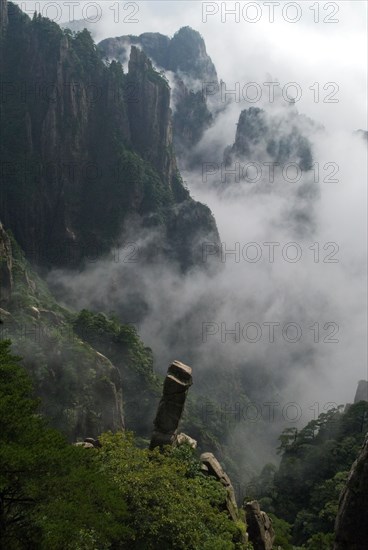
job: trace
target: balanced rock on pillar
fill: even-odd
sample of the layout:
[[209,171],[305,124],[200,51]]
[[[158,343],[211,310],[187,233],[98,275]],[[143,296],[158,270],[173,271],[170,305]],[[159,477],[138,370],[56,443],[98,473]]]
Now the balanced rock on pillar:
[[162,395],[154,422],[154,429],[151,440],[150,447],[151,450],[159,446],[169,445],[174,443],[176,439],[176,434],[183,411],[188,390],[192,383],[192,369],[179,361],[174,361],[169,367],[164,383]]

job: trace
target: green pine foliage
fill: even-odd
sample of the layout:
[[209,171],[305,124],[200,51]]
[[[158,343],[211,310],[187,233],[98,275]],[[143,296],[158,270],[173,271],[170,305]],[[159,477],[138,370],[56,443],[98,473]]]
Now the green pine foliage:
[[351,467],[359,452],[368,428],[368,402],[362,401],[346,408],[343,412],[341,407],[332,409],[310,422],[300,432],[296,428],[286,429],[280,436],[279,452],[282,456],[279,468],[267,465],[253,483],[253,498],[258,498],[263,508],[273,514],[277,537],[284,542],[285,548],[292,543],[308,550],[321,549],[329,550],[332,545],[335,519],[337,514],[339,497],[347,479]]
[[85,548],[93,541],[93,548],[110,548],[113,542],[123,540],[128,532],[124,519],[127,513],[125,504],[115,486],[101,470],[91,453],[67,444],[61,435],[48,427],[44,419],[38,413],[38,401],[33,398],[31,383],[24,369],[20,366],[18,358],[11,354],[9,341],[0,341],[0,547],[8,550],[33,549],[47,550],[51,548],[58,550]]
[[0,547],[9,550],[69,550],[96,549],[167,550],[171,549],[200,550],[240,550],[245,527],[243,522],[234,523],[225,512],[226,490],[214,479],[203,475],[193,450],[186,446],[175,449],[169,448],[163,453],[138,448],[131,433],[103,434],[100,439],[102,448],[87,449],[70,445],[59,433],[51,429],[38,411],[39,402],[33,397],[32,385],[18,358],[10,353],[10,341],[0,341]]

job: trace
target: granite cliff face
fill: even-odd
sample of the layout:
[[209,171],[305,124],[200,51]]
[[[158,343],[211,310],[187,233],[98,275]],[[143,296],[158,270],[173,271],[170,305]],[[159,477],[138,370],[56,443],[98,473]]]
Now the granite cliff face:
[[109,60],[117,60],[123,63],[127,63],[130,47],[136,46],[143,50],[156,66],[171,73],[173,90],[172,103],[174,107],[173,124],[174,141],[176,150],[181,157],[185,156],[201,138],[205,129],[209,127],[213,120],[213,115],[207,103],[207,98],[203,92],[208,84],[218,89],[219,84],[216,69],[206,50],[204,40],[198,32],[189,27],[182,27],[171,39],[159,33],[144,33],[139,36],[128,35],[104,40],[99,43],[98,47],[103,57]]
[[143,52],[133,45],[129,61],[129,82],[133,95],[129,110],[129,121],[131,141],[135,149],[143,159],[148,161],[162,177],[166,181],[171,185],[173,177],[177,170],[175,158],[172,151],[172,132],[170,102],[170,90],[165,80],[158,75],[154,70],[151,62]]
[[368,532],[368,494],[367,490],[368,484],[368,435],[357,459],[354,463],[350,471],[346,485],[340,497],[338,514],[336,519],[335,530],[335,541],[334,550],[364,550],[367,548]]
[[13,287],[12,260],[11,245],[9,238],[0,221],[0,307],[5,307],[11,299],[11,295]]
[[[176,236],[166,222],[174,216],[182,232],[193,225],[184,221],[181,225],[179,205],[183,202],[201,213],[202,219],[195,237],[197,241],[218,239],[216,224],[208,209],[192,200],[182,183],[173,152],[169,87],[144,54],[132,47],[128,74],[124,74],[119,63],[113,62],[106,67],[87,30],[72,37],[70,31],[63,31],[55,24],[37,15],[32,21],[13,4],[9,4],[9,19],[6,38],[1,47],[3,62],[1,77],[7,85],[2,103],[1,153],[3,165],[0,189],[0,217],[7,228],[11,229],[29,259],[48,265],[78,265],[87,255],[101,255],[119,240],[129,216],[138,216],[142,223],[159,226],[162,236],[162,249],[179,262],[184,269],[195,262],[192,257],[185,266],[178,250],[173,250],[171,242]],[[202,232],[210,226],[210,236]]]

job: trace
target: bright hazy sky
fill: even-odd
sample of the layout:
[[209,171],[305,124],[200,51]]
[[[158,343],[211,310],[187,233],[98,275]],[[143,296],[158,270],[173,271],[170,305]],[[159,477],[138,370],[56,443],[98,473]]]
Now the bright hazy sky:
[[[101,2],[43,1],[17,1],[30,15],[35,9],[59,22],[69,20],[69,13],[74,13],[75,19],[82,18],[96,19],[95,35],[97,40],[108,37],[147,32],[158,32],[172,36],[180,27],[188,25],[199,31],[204,37],[208,52],[214,61],[219,75],[227,84],[230,90],[238,81],[242,86],[250,82],[262,83],[267,80],[279,80],[281,84],[297,82],[303,94],[298,104],[299,110],[324,124],[332,130],[353,130],[367,127],[367,1],[361,0],[330,2],[312,2],[307,0],[296,2],[279,1],[275,2],[207,2],[182,0],[123,2],[105,0]],[[339,102],[326,104],[321,100],[314,102],[314,92],[308,88],[318,82],[322,97],[339,87],[336,97]],[[237,5],[240,19],[237,23],[229,11]],[[329,82],[337,83],[333,86],[323,91],[323,86]],[[274,10],[274,21],[270,23],[270,14]],[[293,24],[286,19],[300,19]],[[205,13],[215,12],[205,18]],[[324,20],[337,20],[328,23]]]

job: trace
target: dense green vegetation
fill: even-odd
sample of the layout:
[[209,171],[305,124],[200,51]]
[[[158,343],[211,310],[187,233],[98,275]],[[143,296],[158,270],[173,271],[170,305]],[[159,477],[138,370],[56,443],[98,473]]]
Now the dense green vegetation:
[[124,409],[125,421],[127,428],[134,431],[136,435],[147,439],[151,433],[155,411],[161,392],[162,379],[153,371],[153,357],[152,350],[144,345],[140,339],[135,328],[131,325],[122,325],[117,318],[113,316],[109,318],[102,313],[93,313],[83,309],[73,320],[73,330],[79,337],[109,358],[117,368],[123,381]]
[[0,348],[0,547],[12,550],[26,548],[54,549],[85,548],[91,543],[100,548],[106,548],[105,543],[120,540],[128,533],[123,521],[127,513],[127,508],[117,489],[103,473],[91,453],[67,444],[61,435],[49,428],[43,418],[37,414],[39,404],[32,396],[32,388],[26,373],[9,350],[9,342],[1,341]]
[[368,402],[362,401],[348,407],[345,412],[336,408],[320,415],[317,419],[310,422],[300,432],[295,428],[287,428],[280,437],[279,453],[283,456],[278,470],[272,465],[266,465],[253,483],[252,497],[258,498],[263,509],[274,515],[279,544],[286,550],[291,549],[293,544],[309,550],[330,550],[333,539],[334,524],[338,508],[338,499],[352,465],[358,454],[368,427]]
[[241,547],[240,542],[245,526],[241,521],[237,524],[230,520],[224,509],[226,490],[215,480],[203,475],[191,449],[185,446],[162,453],[137,448],[131,434],[105,434],[101,436],[102,448],[86,449],[69,445],[60,434],[48,427],[44,419],[38,413],[38,401],[33,398],[31,384],[17,357],[11,355],[9,342],[0,341],[0,547],[8,550],[29,549],[78,550],[90,548],[107,549],[195,549],[234,550]]
[[[231,522],[225,511],[225,491],[220,484],[202,473],[195,453],[186,446],[160,453],[146,449],[160,392],[161,378],[154,373],[152,350],[144,345],[134,327],[121,323],[117,317],[85,310],[75,314],[58,304],[11,236],[13,286],[9,300],[1,304],[2,336],[12,338],[12,351],[22,356],[22,364],[10,351],[9,343],[0,339],[0,547],[7,550],[154,549],[240,549],[244,523]],[[119,63],[104,64],[87,30],[74,34],[41,17],[28,18],[13,6],[7,36],[1,55],[1,77],[8,86],[1,108],[0,153],[5,165],[0,198],[0,214],[13,229],[29,258],[49,266],[60,265],[76,266],[92,252],[96,257],[110,249],[132,213],[147,225],[166,230],[170,236],[172,258],[190,267],[199,226],[213,230],[210,211],[202,205],[193,205],[173,162],[170,182],[166,180],[156,154],[168,164],[174,159],[172,146],[147,136],[153,149],[141,150],[130,139],[129,100],[129,79]],[[273,519],[276,535],[275,545],[284,549],[331,550],[338,498],[367,429],[368,404],[361,401],[344,412],[335,409],[308,424],[303,430],[285,430],[280,438],[281,466],[267,465],[255,480],[253,494]],[[189,397],[182,427],[206,450],[215,451],[236,484],[242,482],[239,463],[249,471],[260,462],[249,438],[246,450],[229,441],[238,421],[220,406],[225,401],[230,411],[250,402],[245,390],[255,386],[248,371],[242,375],[233,371],[230,383],[224,388],[228,366],[211,378],[211,383]],[[191,123],[187,141],[197,141],[212,118],[200,93],[189,92],[176,111],[175,123],[184,129]],[[284,140],[269,142],[269,153],[281,161],[297,151],[306,171],[313,162],[308,141],[293,130]],[[84,449],[69,444],[82,436],[97,436],[101,435],[102,448]],[[168,83],[151,67],[144,78],[168,92]],[[246,428],[255,440],[265,425],[261,423]],[[114,430],[123,422],[123,406],[126,425],[137,437]],[[245,134],[252,134],[253,120],[246,119]],[[23,367],[27,369],[40,403],[33,398],[33,388]],[[1,257],[1,269],[7,269],[7,259]],[[256,371],[259,386],[265,385]],[[70,247],[77,243],[75,257]],[[59,431],[50,428],[44,417]],[[93,98],[93,90],[102,94]]]
[[[11,338],[14,352],[22,356],[24,365],[30,375],[38,396],[42,398],[42,411],[50,420],[53,426],[62,431],[70,441],[86,435],[95,436],[107,429],[121,429],[123,408],[122,381],[124,376],[124,388],[128,395],[125,412],[127,425],[139,433],[150,434],[153,412],[142,405],[146,402],[152,407],[159,392],[159,382],[153,373],[151,349],[145,348],[134,328],[129,325],[122,325],[116,319],[110,321],[103,315],[95,315],[82,312],[79,316],[60,306],[50,292],[46,284],[32,268],[14,239],[10,234],[12,275],[13,283],[11,296],[7,304],[2,304],[6,311],[2,316],[1,339]],[[134,387],[140,387],[141,408],[137,407],[137,401],[133,402],[132,396]],[[119,334],[111,340],[114,329]],[[116,357],[117,364],[113,363]]]

